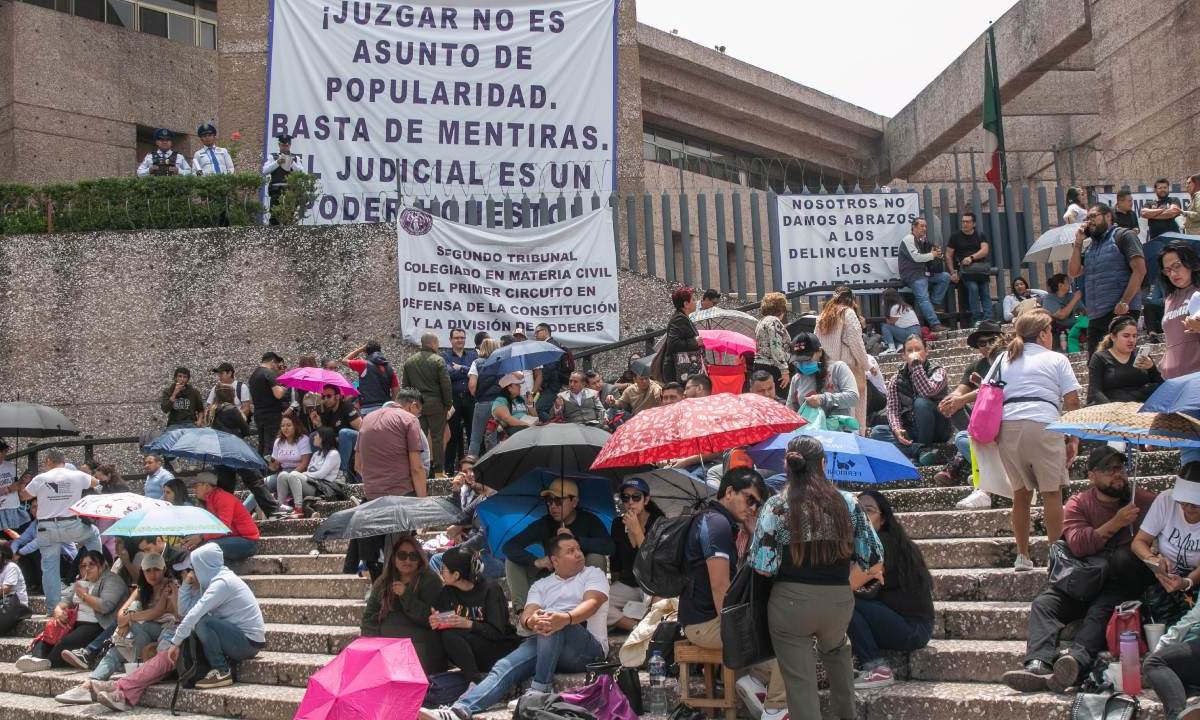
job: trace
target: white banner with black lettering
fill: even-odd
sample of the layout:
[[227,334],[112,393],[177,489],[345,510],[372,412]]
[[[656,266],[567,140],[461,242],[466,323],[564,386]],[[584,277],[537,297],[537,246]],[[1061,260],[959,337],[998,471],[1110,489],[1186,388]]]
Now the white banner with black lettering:
[[320,176],[320,192],[307,223],[391,221],[410,198],[535,194],[539,192],[606,193],[613,189],[616,149],[616,0],[508,0],[445,0],[434,7],[376,0],[273,0],[271,7],[266,125],[269,151],[276,150],[275,136],[290,133],[302,169]]
[[778,217],[779,257],[774,258],[781,269],[784,293],[816,285],[889,281],[897,278],[897,259],[900,243],[910,231],[910,224],[920,213],[918,193],[909,192],[820,195],[778,195]]
[[424,332],[436,332],[442,344],[448,344],[450,328],[462,327],[469,337],[482,329],[497,338],[519,325],[529,329],[542,321],[551,325],[555,339],[570,347],[615,342],[619,337],[618,281],[611,210],[601,209],[546,227],[510,230],[495,230],[452,222],[413,208],[405,208],[397,221],[399,283],[402,331],[407,339],[417,343]]
[[[1131,198],[1133,202],[1132,211],[1139,219],[1139,235],[1144,243],[1148,238],[1148,220],[1140,217],[1141,210],[1158,199],[1154,192],[1131,192]],[[1191,210],[1191,198],[1187,193],[1179,192],[1172,192],[1169,196],[1179,201],[1184,210]],[[1116,199],[1116,193],[1098,193],[1096,197],[1098,201],[1106,204],[1115,209]],[[1183,220],[1182,217],[1176,219],[1178,228],[1182,228]]]

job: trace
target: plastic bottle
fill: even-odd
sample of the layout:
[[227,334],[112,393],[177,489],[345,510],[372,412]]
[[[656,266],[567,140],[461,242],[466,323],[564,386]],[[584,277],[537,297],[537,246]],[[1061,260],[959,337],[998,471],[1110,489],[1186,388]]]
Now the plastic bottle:
[[659,715],[666,714],[668,710],[665,684],[666,668],[666,663],[660,651],[654,651],[648,665],[650,680],[649,694],[646,709],[648,714]]
[[1138,635],[1133,631],[1122,632],[1119,641],[1122,691],[1127,694],[1135,696],[1140,695],[1142,690]]

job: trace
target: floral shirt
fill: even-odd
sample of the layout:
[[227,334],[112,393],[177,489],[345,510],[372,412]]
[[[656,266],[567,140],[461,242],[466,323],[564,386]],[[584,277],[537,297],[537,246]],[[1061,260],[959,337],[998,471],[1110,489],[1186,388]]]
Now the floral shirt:
[[759,321],[756,328],[756,347],[755,362],[774,366],[781,372],[787,372],[788,365],[790,337],[781,320],[775,316],[766,316]]
[[[767,500],[759,514],[747,560],[752,568],[767,575],[774,576],[778,574],[783,560],[783,554],[788,551],[792,538],[787,519],[788,511],[786,494],[778,494]],[[865,513],[851,493],[838,491],[847,504],[854,530],[855,562],[864,570],[883,561],[883,546]]]

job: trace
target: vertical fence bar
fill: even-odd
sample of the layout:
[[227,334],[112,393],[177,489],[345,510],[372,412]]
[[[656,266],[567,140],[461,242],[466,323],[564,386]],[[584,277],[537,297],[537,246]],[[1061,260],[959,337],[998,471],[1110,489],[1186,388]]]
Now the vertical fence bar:
[[639,266],[637,250],[637,224],[636,201],[635,196],[631,194],[625,197],[625,205],[628,257],[628,269],[632,272],[638,272]]
[[700,278],[702,286],[706,290],[711,287],[711,274],[709,264],[709,247],[707,205],[707,199],[705,193],[697,193],[697,205],[698,238],[699,248]]
[[647,274],[651,277],[657,277],[657,266],[653,236],[653,203],[652,196],[648,193],[644,193],[643,198],[644,243],[646,250],[646,260]]
[[999,266],[1004,267],[1008,267],[1007,262],[1007,254],[1004,250],[1003,234],[1001,230],[1000,217],[998,211],[997,193],[994,186],[987,187],[987,201],[989,209],[988,217],[989,221],[990,237],[992,237],[996,247],[996,261]]
[[[785,293],[789,291],[784,288],[782,277],[782,266],[784,262],[780,245],[779,220],[779,202],[778,195],[773,191],[769,191],[767,197],[768,232],[769,250],[772,260],[772,281],[774,290]],[[793,298],[792,307],[794,312],[799,312],[799,298]]]
[[765,278],[764,259],[762,244],[762,224],[761,219],[760,196],[759,192],[751,192],[750,197],[750,204],[752,239],[752,243],[754,259],[754,266],[755,286],[758,299],[761,300],[767,291]]
[[746,287],[745,246],[740,192],[736,191],[731,194],[735,251],[737,293],[740,301],[745,302],[747,298]]
[[[1041,183],[1038,187],[1038,194],[1039,216],[1041,232],[1046,232],[1053,226],[1051,222],[1051,213],[1049,205],[1048,193],[1045,185]],[[1046,263],[1045,267],[1048,276],[1054,272],[1053,264]]]
[[714,195],[715,211],[715,220],[717,227],[717,248],[716,253],[718,268],[720,290],[722,294],[730,293],[730,280],[729,276],[726,219],[724,196],[723,192],[718,192]]
[[661,211],[665,277],[668,282],[676,282],[676,273],[671,216],[671,206],[670,195],[664,191],[661,196]]
[[688,198],[685,192],[680,192],[678,200],[680,219],[680,238],[683,262],[683,283],[688,286],[693,286],[693,266],[691,250],[690,225],[690,211]]
[[[1027,182],[1021,186],[1021,194],[1023,213],[1023,228],[1022,241],[1019,246],[1020,255],[1016,258],[1015,267],[1022,267],[1025,253],[1034,239],[1034,227],[1032,199],[1032,192]],[[1029,267],[1030,279],[1034,286],[1040,286],[1040,270],[1035,263]]]
[[1008,240],[1007,245],[1008,249],[1009,269],[1014,272],[1019,271],[1022,254],[1020,250],[1021,245],[1020,232],[1017,221],[1014,199],[1015,193],[1011,183],[1003,187],[1006,228],[1008,233]]
[[939,199],[939,207],[942,225],[943,236],[947,238],[954,232],[953,222],[948,188],[943,187],[939,191],[938,195]]

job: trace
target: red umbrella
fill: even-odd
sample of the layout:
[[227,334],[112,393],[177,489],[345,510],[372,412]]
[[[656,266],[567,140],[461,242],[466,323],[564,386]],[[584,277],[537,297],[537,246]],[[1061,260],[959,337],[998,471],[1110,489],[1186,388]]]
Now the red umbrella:
[[720,452],[731,448],[753,444],[779,433],[792,431],[805,424],[804,420],[783,405],[759,395],[745,394],[720,394],[701,398],[686,399],[672,405],[642,411],[619,427],[591,465],[592,469],[635,466],[694,455]]

